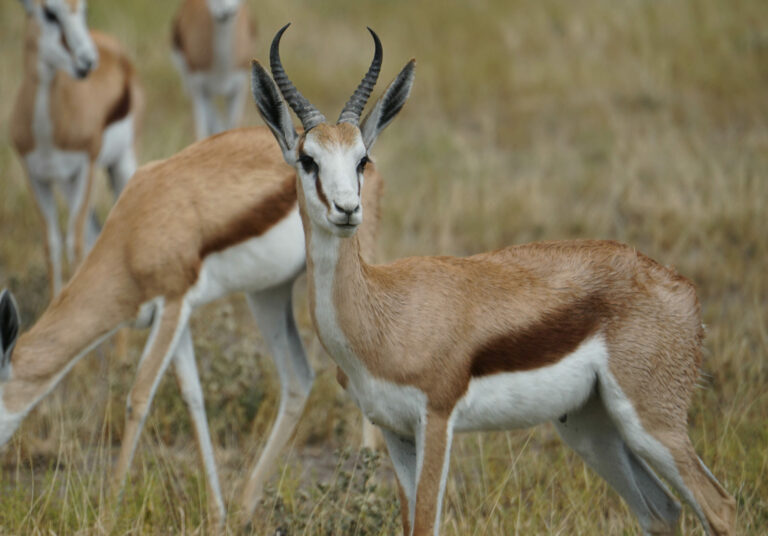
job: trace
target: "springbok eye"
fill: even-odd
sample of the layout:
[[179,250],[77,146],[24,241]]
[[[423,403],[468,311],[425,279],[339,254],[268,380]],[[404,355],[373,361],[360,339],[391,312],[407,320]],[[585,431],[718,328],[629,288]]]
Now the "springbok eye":
[[299,161],[306,174],[316,174],[318,170],[318,166],[314,159],[305,153],[302,153],[299,157]]
[[59,22],[58,17],[55,12],[46,6],[46,7],[43,8],[43,14],[46,21],[52,24],[56,24]]
[[370,161],[369,157],[366,154],[359,162],[357,166],[357,173],[359,174],[363,174],[365,170],[366,166]]

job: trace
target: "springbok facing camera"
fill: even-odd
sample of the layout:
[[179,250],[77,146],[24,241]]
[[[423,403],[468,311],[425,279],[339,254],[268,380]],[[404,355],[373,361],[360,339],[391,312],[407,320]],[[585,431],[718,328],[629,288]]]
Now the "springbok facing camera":
[[[414,60],[406,65],[359,127],[359,118],[379,74],[382,48],[375,34],[376,58],[336,124],[331,124],[300,94],[282,70],[278,44],[287,24],[274,38],[269,58],[274,79],[254,60],[252,82],[257,107],[279,142],[286,162],[296,168],[298,197],[306,241],[309,302],[320,341],[343,371],[347,391],[370,420],[382,428],[399,482],[405,534],[438,534],[453,432],[515,428],[553,420],[564,440],[626,500],[646,533],[673,534],[681,507],[648,466],[661,473],[691,506],[708,532],[720,535],[733,534],[735,502],[695,454],[687,432],[687,410],[699,369],[702,332],[698,303],[692,283],[626,245],[605,241],[562,241],[515,246],[466,258],[416,257],[374,266],[362,260],[356,229],[364,220],[359,191],[375,139],[404,105],[414,79]],[[286,101],[303,123],[304,132],[298,135],[292,125]]]
[[142,108],[142,96],[131,62],[114,39],[99,32],[89,32],[86,22],[86,0],[20,0],[27,13],[23,78],[11,120],[11,137],[25,168],[46,228],[46,249],[52,298],[62,287],[62,247],[54,189],[57,185],[63,189],[69,211],[66,238],[66,251],[71,268],[81,261],[96,239],[99,230],[89,204],[94,162],[107,168],[114,196],[118,196],[136,169],[134,150],[134,123]]
[[[252,31],[247,6],[239,0],[184,0],[174,20],[172,32],[173,58],[183,80],[184,87],[192,99],[197,139],[236,127],[242,115],[247,92],[247,79],[250,56]],[[223,96],[226,102],[226,116],[224,122],[220,119],[214,100],[215,96]]]
[[[295,171],[285,164],[274,138],[265,127],[232,130],[206,139],[165,160],[140,167],[108,217],[99,239],[77,272],[34,325],[19,337],[18,311],[9,292],[0,292],[0,446],[6,443],[26,415],[90,349],[123,325],[152,326],[127,402],[126,425],[113,479],[115,495],[122,490],[140,433],[162,374],[171,361],[193,423],[206,477],[212,514],[222,523],[225,518],[224,501],[220,489],[188,321],[193,308],[234,292],[245,292],[268,349],[272,353],[281,384],[281,394],[277,417],[259,459],[250,473],[241,500],[243,517],[250,515],[300,417],[314,378],[293,319],[292,286],[305,267],[304,238],[297,205]],[[382,177],[369,165],[363,199],[372,217],[361,230],[364,254],[373,255]]]

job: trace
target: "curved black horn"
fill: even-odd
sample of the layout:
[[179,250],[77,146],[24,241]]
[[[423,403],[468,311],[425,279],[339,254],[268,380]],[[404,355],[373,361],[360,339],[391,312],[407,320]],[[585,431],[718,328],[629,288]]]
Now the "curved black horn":
[[270,50],[270,65],[273,77],[286,101],[296,114],[301,121],[306,132],[318,124],[325,122],[326,118],[299,92],[287,76],[281,62],[279,52],[279,46],[281,38],[283,34],[290,24],[289,22],[277,32],[272,42]]
[[353,94],[345,105],[339,117],[338,122],[345,122],[357,125],[359,121],[361,114],[376,83],[381,68],[383,52],[381,43],[376,33],[369,26],[367,29],[372,35],[375,45],[375,50],[374,57],[368,71]]

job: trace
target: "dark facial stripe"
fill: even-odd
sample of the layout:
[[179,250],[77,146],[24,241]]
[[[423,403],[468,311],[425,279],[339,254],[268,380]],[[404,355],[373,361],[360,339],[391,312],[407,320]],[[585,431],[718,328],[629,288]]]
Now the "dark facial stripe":
[[315,179],[315,184],[318,196],[320,200],[326,207],[326,208],[330,210],[330,206],[326,196],[324,192],[320,178],[319,172]]
[[596,332],[599,323],[601,306],[597,297],[571,304],[567,307],[543,316],[536,322],[522,329],[487,341],[473,356],[470,374],[474,377],[506,372],[514,372],[530,370],[554,364],[577,348],[581,342]]
[[201,259],[212,253],[218,252],[255,237],[260,236],[285,217],[297,202],[296,177],[292,175],[284,181],[276,192],[267,196],[250,208],[231,220],[225,228],[215,235],[208,238],[203,244],[200,251]]

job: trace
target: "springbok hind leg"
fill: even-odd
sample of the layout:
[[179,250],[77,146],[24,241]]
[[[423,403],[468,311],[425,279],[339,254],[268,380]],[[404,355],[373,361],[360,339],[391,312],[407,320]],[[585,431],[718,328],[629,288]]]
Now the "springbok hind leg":
[[214,525],[222,527],[226,518],[226,512],[220,486],[206,414],[202,389],[200,383],[199,375],[195,360],[194,347],[189,327],[183,330],[174,358],[174,368],[177,380],[194,426],[199,453],[205,472],[210,506],[210,510],[214,517]]
[[583,458],[585,462],[611,485],[616,492],[620,494],[637,517],[644,534],[673,534],[678,520],[681,508],[665,486],[647,466],[647,465],[630,451],[605,409],[598,393],[594,392],[582,408],[563,416],[555,424],[562,439]]
[[172,300],[160,300],[156,306],[154,320],[151,331],[139,364],[135,380],[128,397],[126,412],[126,421],[118,460],[113,473],[112,490],[114,503],[119,505],[128,470],[134,455],[139,436],[160,380],[170,361],[185,329],[192,309],[182,298]]
[[241,515],[243,523],[247,524],[259,500],[267,479],[274,471],[276,461],[293,432],[302,413],[314,379],[314,372],[309,364],[293,317],[292,300],[292,281],[281,286],[264,291],[248,293],[248,301],[264,339],[273,356],[281,386],[281,395],[277,416],[263,451],[251,473],[245,486],[241,501]]
[[647,432],[640,426],[632,426],[632,431],[627,434],[630,447],[648,460],[651,465],[674,487],[694,510],[704,526],[708,534],[715,536],[730,536],[735,534],[736,503],[733,499],[697,456],[686,430],[685,421],[678,426]]

